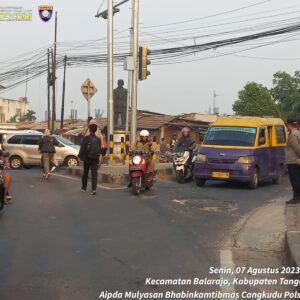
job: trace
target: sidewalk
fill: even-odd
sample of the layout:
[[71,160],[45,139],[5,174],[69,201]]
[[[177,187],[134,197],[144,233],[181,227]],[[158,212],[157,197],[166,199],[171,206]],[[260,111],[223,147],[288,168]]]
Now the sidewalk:
[[[121,164],[109,165],[105,165],[103,163],[98,171],[98,183],[102,183],[118,185],[127,185],[129,182],[128,165]],[[156,174],[158,179],[171,179],[173,172],[173,167],[172,163],[160,163],[156,162],[155,164]],[[66,169],[66,173],[77,177],[81,177],[83,173],[83,166],[78,166],[80,167]]]
[[[300,267],[300,203],[296,204],[292,204],[286,205],[285,211],[286,227],[286,238],[287,250],[289,258],[289,261],[291,265],[296,267]],[[296,277],[300,277],[299,273]]]

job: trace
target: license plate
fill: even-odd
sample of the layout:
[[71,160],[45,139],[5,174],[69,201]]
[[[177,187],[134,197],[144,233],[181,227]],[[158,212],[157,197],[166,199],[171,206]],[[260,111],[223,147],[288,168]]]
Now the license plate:
[[229,176],[229,172],[212,172],[212,177],[217,178],[222,178],[227,179],[231,176]]

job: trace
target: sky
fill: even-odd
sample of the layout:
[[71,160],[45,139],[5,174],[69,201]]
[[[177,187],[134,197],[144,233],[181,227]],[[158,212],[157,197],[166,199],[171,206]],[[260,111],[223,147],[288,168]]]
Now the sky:
[[[194,54],[183,59],[173,58],[161,62],[153,61],[149,68],[151,74],[148,79],[138,83],[138,108],[172,115],[191,112],[208,113],[213,104],[213,91],[217,93],[216,104],[222,114],[232,114],[232,103],[238,98],[238,93],[248,81],[255,81],[271,87],[273,74],[278,71],[286,71],[290,73],[300,69],[299,40],[300,33],[293,33],[293,37],[277,37],[270,40],[252,41],[242,45],[225,47]],[[298,0],[271,0],[267,1],[255,0],[140,0],[139,35],[139,44],[154,49],[159,49],[204,43],[248,34],[256,32],[254,26],[283,26],[300,15],[300,4]],[[46,50],[54,42],[54,18],[45,24],[38,16],[38,5],[53,5],[58,14],[58,55],[81,54],[85,53],[102,54],[106,53],[106,21],[93,17],[101,6],[100,12],[107,8],[107,0],[88,0],[84,1],[58,0],[38,1],[34,0],[0,0],[0,6],[22,6],[33,11],[33,20],[29,22],[0,22],[1,45],[0,50],[0,74],[1,72],[1,61],[39,49]],[[67,69],[66,86],[66,118],[70,115],[70,109],[77,109],[79,118],[87,118],[87,103],[81,93],[80,86],[89,77],[99,91],[91,100],[91,111],[97,108],[106,111],[106,101],[107,73],[106,66],[92,66]],[[129,46],[129,29],[131,21],[131,1],[120,7],[120,12],[114,16],[114,40],[116,53],[126,51]],[[44,119],[47,104],[46,77],[42,76],[28,83],[27,96],[31,107],[37,114],[39,120]],[[16,88],[0,94],[1,97],[16,99],[25,95],[25,84]],[[57,115],[60,115],[63,71],[59,70],[57,76]],[[114,85],[121,77],[127,83],[128,73],[119,65],[114,67]],[[283,43],[265,44],[279,40]]]

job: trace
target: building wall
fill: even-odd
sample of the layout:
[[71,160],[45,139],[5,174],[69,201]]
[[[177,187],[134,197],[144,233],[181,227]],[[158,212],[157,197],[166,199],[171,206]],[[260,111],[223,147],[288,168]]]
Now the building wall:
[[29,109],[29,104],[28,102],[15,100],[10,99],[6,99],[0,98],[0,123],[4,123],[9,121],[11,117],[14,117],[17,113],[20,117],[24,116]]

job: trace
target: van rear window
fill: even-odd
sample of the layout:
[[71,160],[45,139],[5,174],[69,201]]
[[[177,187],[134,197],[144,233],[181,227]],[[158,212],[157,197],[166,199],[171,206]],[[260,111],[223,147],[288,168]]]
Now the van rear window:
[[256,132],[256,128],[250,127],[228,126],[212,126],[209,130],[205,138],[204,143],[206,145],[210,145],[231,146],[253,146],[255,142]]
[[19,144],[21,143],[22,135],[13,135],[15,136],[10,137],[7,142],[9,144]]

